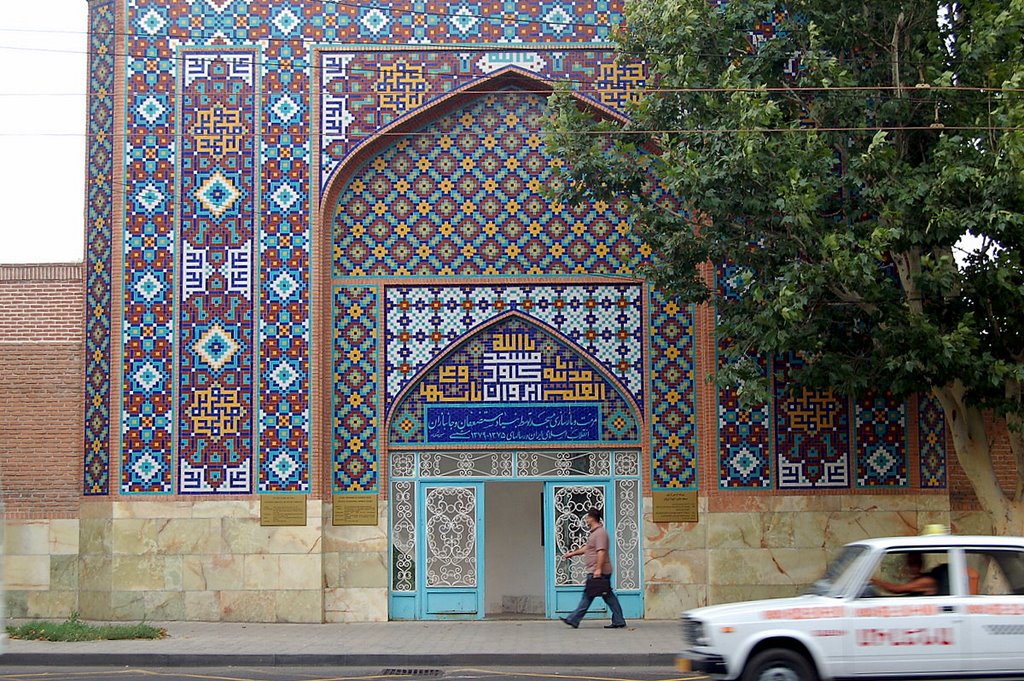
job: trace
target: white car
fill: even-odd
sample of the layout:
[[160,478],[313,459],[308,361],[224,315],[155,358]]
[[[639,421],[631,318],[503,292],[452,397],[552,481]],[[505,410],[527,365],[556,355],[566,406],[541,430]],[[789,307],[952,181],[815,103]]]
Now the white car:
[[1012,674],[1024,675],[1024,537],[932,535],[870,539],[846,545],[816,584],[802,597],[733,603],[696,609],[683,614],[684,652],[677,658],[680,670],[704,672],[714,677],[747,681],[809,681],[842,678],[889,678],[994,676]]

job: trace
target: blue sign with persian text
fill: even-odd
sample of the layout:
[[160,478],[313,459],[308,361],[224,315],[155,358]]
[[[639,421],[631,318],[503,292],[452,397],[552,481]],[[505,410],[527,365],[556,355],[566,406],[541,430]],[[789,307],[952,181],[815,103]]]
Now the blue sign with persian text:
[[427,405],[426,410],[427,441],[431,443],[531,443],[554,442],[594,442],[600,440],[600,413],[598,404],[576,404],[501,405]]

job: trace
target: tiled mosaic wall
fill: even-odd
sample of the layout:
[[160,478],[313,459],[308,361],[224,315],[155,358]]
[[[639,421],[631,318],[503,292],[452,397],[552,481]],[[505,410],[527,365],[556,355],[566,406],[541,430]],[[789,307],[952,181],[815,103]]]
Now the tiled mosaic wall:
[[[387,436],[394,444],[422,442],[424,414],[433,374],[419,373],[449,351],[466,354],[477,346],[456,347],[499,317],[515,312],[534,333],[558,332],[560,352],[594,364],[611,379],[597,381],[610,399],[602,405],[603,441],[638,440],[645,427],[652,435],[656,487],[696,487],[692,312],[650,294],[639,284],[586,283],[595,275],[628,274],[650,254],[631,232],[621,206],[601,203],[573,208],[551,203],[540,190],[557,182],[555,169],[559,161],[549,156],[541,141],[544,96],[506,83],[502,91],[488,92],[439,117],[428,116],[420,127],[367,159],[348,178],[334,205],[334,277],[429,277],[438,283],[387,286],[384,303],[384,420],[390,424]],[[489,67],[493,54],[426,54],[436,64],[467,71]],[[568,276],[563,285],[478,283],[474,277]],[[336,467],[354,454],[343,447],[355,434],[345,431],[335,435]],[[579,70],[593,51],[560,57],[560,66]],[[656,383],[650,393],[642,367],[655,360]],[[347,55],[346,65],[360,64],[357,75],[367,70],[366,55]],[[329,89],[335,94],[355,85],[330,78]],[[371,93],[381,89],[371,80],[356,88]],[[643,421],[649,393],[653,411],[649,425]],[[398,408],[394,404],[415,381],[420,381]],[[559,391],[543,382],[526,390]],[[384,122],[378,105],[367,120]],[[428,98],[409,99],[429,111]],[[346,357],[350,349],[338,348],[334,357]],[[339,154],[352,149],[332,141]],[[645,340],[644,329],[650,329],[651,349]],[[347,486],[336,478],[335,490]],[[466,357],[465,367],[478,366]]]
[[116,6],[113,2],[91,4],[89,16],[89,114],[87,207],[85,335],[86,356],[85,383],[85,425],[83,475],[83,491],[85,495],[103,495],[110,492],[110,422],[112,279],[113,192],[114,176],[114,99],[116,36]]
[[[888,394],[871,394],[852,400],[826,391],[801,390],[794,393],[789,390],[788,374],[802,362],[794,356],[768,358],[761,356],[751,358],[773,382],[773,398],[766,404],[742,407],[735,390],[726,387],[717,391],[719,489],[898,489],[911,487],[911,465],[915,451],[919,465],[919,487],[925,490],[946,488],[946,434],[943,414],[934,399],[923,395],[903,402]],[[736,266],[726,265],[717,268],[717,292],[726,303],[737,298],[742,288],[742,274]],[[912,441],[909,414],[916,403],[918,414],[916,442]],[[719,367],[728,360],[723,351],[730,339],[721,336],[717,340]]]
[[[335,490],[375,490],[384,417],[408,379],[383,335],[402,326],[390,320],[393,292],[351,278],[420,277],[439,284],[431,295],[497,305],[499,287],[476,278],[552,278],[605,288],[607,275],[629,275],[651,255],[631,234],[621,206],[598,203],[582,207],[552,205],[540,191],[554,183],[557,163],[542,146],[541,119],[548,80],[569,80],[595,109],[613,116],[645,86],[643,68],[616,63],[607,41],[621,6],[602,1],[382,7],[366,3],[124,0],[115,24],[113,3],[94,4],[91,118],[89,292],[85,494],[108,494],[113,455],[121,494],[310,492],[311,254],[316,207],[329,189],[336,192],[329,234],[335,332],[369,331],[372,314],[381,336],[336,335],[331,349],[337,381],[377,371],[378,354],[384,382],[348,386],[366,399],[354,406],[336,389],[332,479]],[[899,487],[918,476],[923,486],[945,485],[944,425],[924,401],[916,412],[884,398],[854,405],[813,395],[790,411],[780,401],[747,411],[726,391],[718,401],[719,488]],[[650,439],[654,488],[697,487],[693,313],[638,286],[627,307],[641,320],[619,339],[615,331],[559,332],[624,387]],[[112,215],[113,179],[111,93],[124,86],[124,215]],[[497,307],[442,315],[448,347],[501,313]],[[110,303],[110,233],[113,223],[123,223],[121,301]],[[120,354],[119,405],[108,406],[110,353]],[[119,453],[107,453],[109,422],[121,424]],[[121,316],[120,346],[107,347],[113,314]],[[123,83],[116,83],[111,54],[124,53]],[[921,459],[908,458],[910,431],[918,430]],[[350,160],[381,139],[389,142],[353,166]],[[755,40],[772,35],[773,20],[755,29]],[[341,313],[342,305],[365,311],[358,321]],[[539,307],[525,313],[541,321]]]
[[[391,122],[433,104],[448,93],[510,67],[542,76],[575,79],[599,106],[620,107],[643,83],[643,69],[617,66],[605,48],[611,28],[620,18],[619,6],[598,0],[528,6],[499,2],[440,8],[416,5],[400,8],[309,1],[281,2],[125,0],[118,26],[95,26],[104,56],[124,52],[125,172],[122,297],[117,312],[97,306],[95,328],[110,328],[111,314],[120,314],[124,332],[121,346],[119,488],[120,493],[241,493],[309,490],[311,271],[312,210],[335,170],[359,144]],[[574,249],[578,272],[624,272],[640,246],[622,237],[622,224],[603,222],[602,232],[581,234],[578,225],[593,215],[574,214],[555,236],[567,244],[552,244],[534,228],[528,250],[531,273],[559,273],[560,250]],[[94,417],[86,466],[85,493],[106,494],[111,465],[103,429],[111,420]],[[502,42],[544,45],[535,51],[455,50],[408,51],[406,45],[494,45]],[[534,164],[551,160],[537,154],[537,127],[510,156]],[[96,58],[92,77],[112,79],[92,92],[114,92],[113,70]],[[113,22],[113,5],[94,7],[94,21]],[[502,115],[490,139],[511,140],[499,127],[517,125]],[[99,259],[109,239],[91,237]],[[96,377],[110,363],[96,351]],[[90,389],[103,413],[103,385]],[[114,174],[96,167],[90,180],[107,179]],[[341,52],[330,45],[363,46]],[[523,218],[536,208],[523,205]],[[526,189],[535,196],[537,180]]]

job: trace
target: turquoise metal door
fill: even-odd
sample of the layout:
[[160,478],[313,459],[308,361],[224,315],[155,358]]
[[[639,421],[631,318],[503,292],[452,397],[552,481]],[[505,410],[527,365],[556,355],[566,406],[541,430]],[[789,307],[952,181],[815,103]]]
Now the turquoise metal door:
[[[589,482],[582,483],[547,482],[545,486],[545,514],[547,526],[546,535],[552,539],[546,542],[546,573],[547,577],[546,616],[552,618],[565,615],[574,610],[580,599],[585,581],[584,560],[582,556],[564,560],[564,553],[585,544],[589,535],[589,528],[585,519],[588,510],[595,507],[602,510],[606,518],[614,516],[614,509],[610,507],[611,496],[608,492],[608,482]],[[596,599],[587,617],[604,617],[608,614],[603,600]],[[614,564],[615,537],[611,537],[611,558]],[[609,526],[610,535],[615,529]]]
[[419,564],[424,567],[420,572],[422,600],[420,598],[420,619],[478,619],[484,616],[482,529],[483,525],[483,483],[422,483],[420,487],[420,515],[422,519],[423,537]]

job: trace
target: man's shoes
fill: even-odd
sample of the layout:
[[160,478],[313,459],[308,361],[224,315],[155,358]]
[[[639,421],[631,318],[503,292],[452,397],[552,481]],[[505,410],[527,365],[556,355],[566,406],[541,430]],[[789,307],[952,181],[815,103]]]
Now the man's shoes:
[[560,620],[567,625],[575,629],[577,629],[579,625],[575,623],[564,617],[560,617]]
[[605,627],[603,628],[610,629],[625,628],[627,625],[624,623],[620,624],[613,624],[605,625]]

